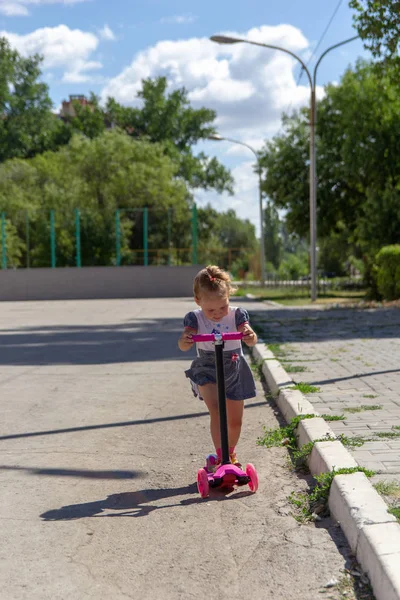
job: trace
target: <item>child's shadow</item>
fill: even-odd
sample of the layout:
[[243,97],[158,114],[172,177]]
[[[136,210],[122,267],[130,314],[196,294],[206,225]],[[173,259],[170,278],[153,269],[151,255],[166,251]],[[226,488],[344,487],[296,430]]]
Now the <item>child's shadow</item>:
[[[182,506],[209,501],[216,501],[224,499],[240,499],[252,493],[248,491],[239,492],[227,498],[227,494],[232,493],[232,488],[226,488],[215,490],[210,490],[210,497],[205,500],[199,497],[185,499],[177,503],[149,506],[148,503],[178,496],[197,494],[197,485],[194,483],[187,486],[176,488],[149,489],[132,492],[113,494],[102,500],[86,503],[64,506],[59,509],[53,509],[45,512],[40,515],[44,521],[73,520],[88,517],[135,517],[146,516],[154,510],[176,506]],[[105,511],[114,510],[119,512],[113,513],[105,512]]]

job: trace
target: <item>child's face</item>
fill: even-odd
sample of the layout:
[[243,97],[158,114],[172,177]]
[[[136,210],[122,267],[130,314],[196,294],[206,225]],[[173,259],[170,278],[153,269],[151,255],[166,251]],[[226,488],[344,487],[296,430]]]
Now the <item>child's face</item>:
[[196,302],[201,308],[206,317],[210,320],[217,322],[221,319],[228,314],[229,306],[229,297],[211,293],[203,294],[198,298],[194,297]]

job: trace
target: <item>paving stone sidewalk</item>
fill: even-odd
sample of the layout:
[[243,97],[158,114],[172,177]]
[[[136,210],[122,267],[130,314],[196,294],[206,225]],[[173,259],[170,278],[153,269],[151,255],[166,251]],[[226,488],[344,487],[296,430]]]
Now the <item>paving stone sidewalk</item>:
[[[343,434],[350,438],[361,437],[371,440],[358,447],[349,448],[359,465],[376,471],[375,481],[381,479],[400,481],[400,310],[396,308],[359,309],[351,308],[295,307],[278,307],[260,303],[260,309],[252,312],[267,344],[279,344],[272,349],[295,381],[308,383],[319,388],[319,392],[306,395],[319,413],[333,415],[345,415],[346,420],[329,422],[336,434]],[[377,407],[370,410],[366,407]]]

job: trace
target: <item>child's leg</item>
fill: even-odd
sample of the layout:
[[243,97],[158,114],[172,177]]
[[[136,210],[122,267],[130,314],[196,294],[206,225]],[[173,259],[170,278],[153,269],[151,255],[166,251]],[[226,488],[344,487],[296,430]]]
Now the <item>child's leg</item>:
[[244,408],[244,400],[229,400],[228,398],[227,403],[228,431],[229,447],[233,451],[239,440],[241,432],[243,416]]
[[204,401],[209,411],[210,415],[210,430],[213,443],[216,450],[221,447],[220,436],[219,416],[218,403],[217,388],[216,384],[211,383],[203,386],[199,386],[199,390]]

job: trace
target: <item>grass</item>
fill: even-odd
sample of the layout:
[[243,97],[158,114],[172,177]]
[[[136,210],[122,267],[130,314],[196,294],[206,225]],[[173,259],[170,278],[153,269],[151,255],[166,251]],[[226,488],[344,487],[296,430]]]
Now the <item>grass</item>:
[[351,474],[357,472],[363,472],[368,477],[372,477],[376,472],[360,467],[354,467],[352,468],[343,468],[315,476],[316,485],[311,489],[306,492],[297,493],[293,492],[289,495],[288,499],[291,504],[296,507],[298,513],[293,515],[296,520],[302,523],[309,521],[315,520],[315,514],[322,515],[327,514],[328,510],[327,506],[330,490],[334,477],[341,474]]
[[297,447],[297,443],[296,430],[301,420],[313,418],[317,415],[313,414],[305,414],[293,418],[287,425],[274,429],[266,429],[264,426],[264,435],[257,440],[257,444],[266,446],[268,448],[273,447],[286,446],[290,449],[295,450]]
[[393,481],[383,481],[374,485],[375,489],[382,495],[385,496],[389,504],[392,504],[388,510],[389,513],[395,516],[400,524],[400,506],[397,505],[400,498],[400,483]]
[[289,389],[298,390],[304,394],[311,394],[318,393],[320,392],[320,388],[303,382],[298,382],[300,383],[297,383],[292,387]]
[[380,432],[373,434],[376,436],[380,438],[396,438],[400,437],[400,431],[392,431],[394,430],[387,432]]
[[362,396],[363,398],[374,399],[378,397],[377,395],[370,394],[366,394]]
[[277,343],[269,343],[271,344],[267,344],[267,348],[277,357],[285,357],[287,354],[285,350],[283,349],[281,344]]
[[400,484],[396,482],[392,481],[383,481],[374,485],[375,489],[382,495],[387,496],[394,499],[400,499]]
[[285,368],[286,372],[291,373],[301,373],[307,371],[307,368],[304,366],[300,366],[288,364],[285,364]]
[[354,447],[361,447],[366,441],[370,441],[370,439],[368,438],[364,438],[360,436],[356,436],[350,437],[343,435],[345,434],[340,434],[337,439],[342,442],[343,445],[347,447],[353,448]]
[[[379,410],[383,408],[382,405],[362,405],[358,407],[351,407],[342,409],[346,412],[354,414],[354,413],[358,413],[366,411]],[[371,396],[369,397],[373,397],[375,396]]]
[[[271,300],[286,305],[294,306],[311,304],[310,293],[309,289],[305,285],[303,288],[293,287],[271,288],[267,287],[262,288],[256,286],[252,287],[242,287],[237,290],[235,296],[244,296],[247,294],[251,294],[262,300]],[[331,290],[328,292],[318,292],[318,298],[315,304],[322,304],[337,303],[344,304],[353,303],[365,299],[365,291],[339,291]]]
[[393,507],[388,510],[388,512],[393,515],[394,515],[399,522],[400,524],[400,507]]
[[345,415],[329,415],[323,414],[322,417],[325,421],[342,421],[346,420],[346,419]]

